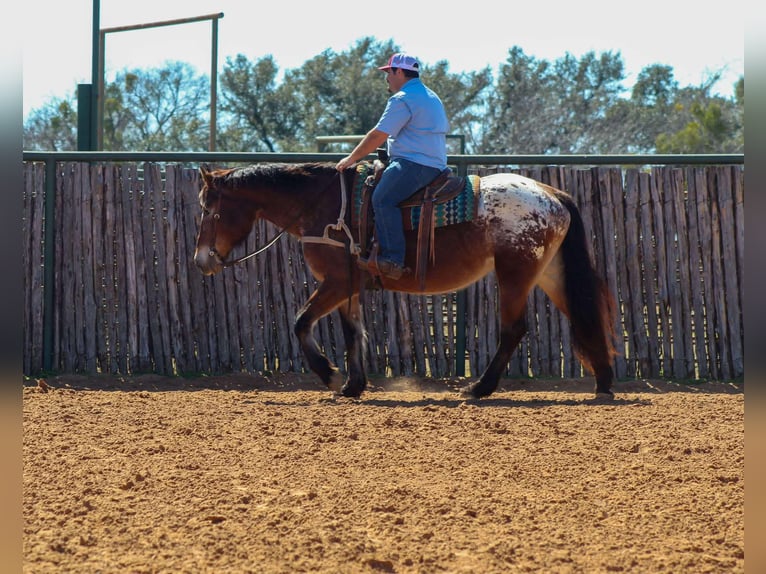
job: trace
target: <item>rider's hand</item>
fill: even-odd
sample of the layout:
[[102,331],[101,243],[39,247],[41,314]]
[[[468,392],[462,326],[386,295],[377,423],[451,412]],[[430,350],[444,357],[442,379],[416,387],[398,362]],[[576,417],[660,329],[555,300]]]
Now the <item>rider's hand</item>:
[[353,166],[356,162],[352,160],[350,155],[341,159],[336,165],[336,169],[341,172]]

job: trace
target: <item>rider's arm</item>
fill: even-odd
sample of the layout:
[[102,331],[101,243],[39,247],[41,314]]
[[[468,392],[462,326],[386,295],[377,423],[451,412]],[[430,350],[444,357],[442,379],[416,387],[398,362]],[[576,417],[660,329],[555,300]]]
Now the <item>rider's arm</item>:
[[343,171],[373,152],[387,141],[388,134],[377,129],[373,128],[365,136],[349,155],[340,160],[336,166],[339,171]]

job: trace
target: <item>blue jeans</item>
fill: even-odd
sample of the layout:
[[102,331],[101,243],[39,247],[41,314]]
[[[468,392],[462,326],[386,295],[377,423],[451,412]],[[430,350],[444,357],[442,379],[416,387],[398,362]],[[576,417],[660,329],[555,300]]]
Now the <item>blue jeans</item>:
[[423,165],[404,159],[391,159],[374,191],[372,197],[372,201],[374,212],[376,236],[379,243],[379,258],[390,261],[403,267],[405,256],[405,240],[401,209],[397,205],[419,189],[430,183],[441,173],[440,169]]

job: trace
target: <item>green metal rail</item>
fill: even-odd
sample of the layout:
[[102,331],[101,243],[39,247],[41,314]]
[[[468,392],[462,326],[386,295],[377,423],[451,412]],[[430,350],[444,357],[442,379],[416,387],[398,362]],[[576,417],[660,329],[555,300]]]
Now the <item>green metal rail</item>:
[[[293,163],[323,161],[338,161],[347,154],[340,153],[287,153],[245,152],[113,152],[71,151],[59,152],[37,151],[23,151],[23,161],[32,161],[133,162],[140,161],[161,163],[165,162],[214,163],[221,162],[244,163],[275,162],[288,162]],[[691,155],[669,154],[631,154],[597,155],[580,154],[564,155],[479,155],[457,154],[448,156],[448,164],[457,166],[480,165],[701,165],[744,164],[744,154],[703,154]]]

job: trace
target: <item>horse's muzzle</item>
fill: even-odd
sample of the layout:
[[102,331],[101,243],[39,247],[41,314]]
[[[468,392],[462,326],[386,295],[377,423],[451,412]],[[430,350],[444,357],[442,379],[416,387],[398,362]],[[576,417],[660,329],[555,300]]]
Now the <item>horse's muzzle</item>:
[[204,275],[214,275],[223,269],[223,264],[217,252],[211,249],[204,249],[200,248],[195,251],[194,262]]

